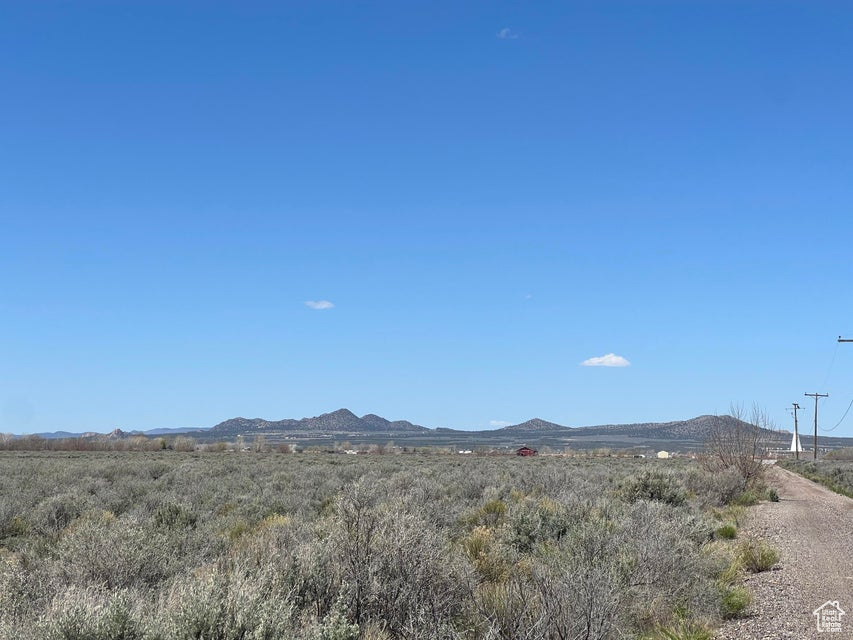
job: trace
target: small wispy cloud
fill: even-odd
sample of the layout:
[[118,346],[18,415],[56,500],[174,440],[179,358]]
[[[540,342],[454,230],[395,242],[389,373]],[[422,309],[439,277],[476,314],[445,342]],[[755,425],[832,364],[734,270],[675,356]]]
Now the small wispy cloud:
[[625,358],[614,353],[610,353],[603,356],[596,357],[592,357],[582,362],[580,366],[601,367],[627,367],[632,364]]
[[499,39],[518,39],[519,36],[509,28],[505,27],[500,30],[495,36]]
[[490,426],[498,428],[508,426],[511,424],[510,422],[501,420],[490,420],[489,423]]
[[335,305],[331,302],[327,300],[312,301],[310,300],[303,303],[308,307],[315,310],[327,310],[333,308]]

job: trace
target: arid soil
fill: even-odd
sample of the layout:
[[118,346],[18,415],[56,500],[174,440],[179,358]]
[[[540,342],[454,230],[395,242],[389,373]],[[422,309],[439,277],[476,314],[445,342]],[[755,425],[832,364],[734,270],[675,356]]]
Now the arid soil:
[[[774,467],[769,470],[769,483],[777,489],[781,501],[764,503],[750,509],[749,521],[741,534],[762,537],[780,552],[780,562],[774,570],[747,576],[746,587],[755,595],[749,618],[727,622],[715,637],[721,640],[796,639],[818,638],[825,639],[853,638],[853,501],[788,471]],[[841,616],[841,632],[819,632],[813,611],[828,601],[836,601],[846,615]]]

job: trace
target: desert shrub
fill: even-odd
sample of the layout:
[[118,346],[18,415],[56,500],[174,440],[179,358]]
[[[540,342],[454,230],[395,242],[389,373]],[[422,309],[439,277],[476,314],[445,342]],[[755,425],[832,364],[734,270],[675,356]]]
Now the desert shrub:
[[567,534],[578,517],[568,505],[544,497],[538,500],[526,499],[519,499],[512,509],[505,535],[506,542],[517,551],[524,553],[530,552],[537,544],[547,541],[558,541]]
[[357,632],[360,640],[403,638],[547,638],[583,632],[593,638],[641,637],[690,619],[720,617],[721,585],[734,586],[738,577],[720,578],[731,561],[714,552],[713,530],[739,517],[730,506],[720,510],[718,522],[703,515],[701,509],[725,504],[728,484],[684,461],[672,461],[665,470],[648,461],[540,458],[532,460],[478,456],[353,456],[186,453],[167,451],[152,453],[0,453],[0,563],[0,637],[30,640],[59,637],[142,634],[146,640],[350,637]]
[[4,553],[0,549],[0,629],[6,628],[7,633],[0,634],[0,638],[24,638],[26,628],[31,631],[35,624],[35,620],[45,609],[49,600],[48,581],[44,579],[39,570],[39,559],[29,557],[21,553]]
[[501,499],[493,499],[488,501],[468,517],[467,521],[470,526],[480,526],[493,527],[497,526],[503,522],[506,516],[507,510],[507,506]]
[[737,586],[726,586],[722,588],[722,594],[720,606],[721,610],[721,614],[724,619],[741,618],[752,601],[752,596],[745,588]]
[[778,562],[779,558],[778,552],[762,540],[750,538],[743,541],[740,545],[738,551],[738,558],[743,567],[750,572],[755,573],[766,571],[770,569]]
[[735,524],[731,523],[726,523],[716,529],[714,533],[714,536],[719,539],[723,539],[728,540],[736,538],[737,534],[737,528]]
[[695,468],[685,474],[685,483],[687,490],[697,496],[701,503],[706,506],[723,506],[731,504],[745,490],[745,481],[735,468],[722,469],[714,472],[710,472],[700,468]]
[[382,620],[393,633],[399,634],[407,630],[421,629],[423,633],[438,632],[461,611],[468,579],[463,565],[453,561],[449,541],[414,515],[378,504],[379,494],[374,486],[359,482],[344,491],[336,504],[336,512],[328,524],[330,532],[328,543],[341,569],[340,582],[346,595],[347,610],[353,622],[359,625],[368,620]]
[[667,626],[660,626],[652,632],[643,636],[641,640],[711,640],[713,636],[712,632],[705,623],[694,621],[682,620],[673,623]]
[[343,604],[339,601],[336,605],[315,628],[309,636],[314,640],[356,640],[359,635],[359,626],[356,624],[351,624],[343,612]]
[[127,591],[105,592],[93,589],[80,590],[73,588],[56,597],[38,624],[38,634],[46,640],[142,640],[145,636],[143,625],[133,608],[132,603],[134,599]]
[[748,490],[741,493],[733,500],[732,504],[739,506],[753,506],[758,504],[760,500],[759,496],[754,490]]
[[769,487],[765,489],[764,495],[764,499],[771,502],[779,502],[780,498],[776,489],[772,487]]
[[289,586],[276,571],[269,568],[228,565],[201,569],[192,575],[176,579],[159,603],[160,612],[156,618],[154,637],[166,640],[274,640],[291,637],[293,633],[295,607],[291,599]]
[[642,501],[632,505],[623,520],[624,538],[620,546],[629,570],[631,618],[646,627],[669,623],[684,609],[701,611],[713,608],[717,594],[710,583],[703,577],[712,574],[714,566],[711,560],[700,552],[712,536],[712,520],[683,509],[674,510],[663,503]]
[[748,512],[747,508],[739,505],[732,504],[720,509],[713,509],[710,513],[718,520],[725,523],[729,522],[733,524],[737,527],[743,523]]
[[478,585],[474,592],[467,626],[475,631],[475,637],[509,640],[544,637],[542,630],[546,613],[541,601],[538,590],[534,583],[519,574],[510,574],[504,582],[489,582]]
[[94,511],[86,514],[64,533],[57,546],[57,554],[60,561],[55,567],[66,584],[120,589],[135,586],[153,586],[169,574],[169,567],[173,559],[173,553],[165,536],[124,519],[119,519],[109,512]]
[[328,527],[331,532],[329,543],[339,559],[342,574],[340,579],[347,584],[351,592],[347,604],[348,611],[357,625],[361,621],[369,601],[374,580],[373,573],[375,569],[374,561],[378,550],[378,532],[380,524],[380,516],[376,508],[379,498],[375,485],[360,481],[345,490],[335,504],[335,511]]
[[0,528],[0,538],[18,538],[26,536],[29,532],[30,528],[30,524],[24,517],[16,515],[4,522],[2,528]]
[[195,526],[197,519],[196,514],[182,505],[170,502],[166,502],[157,508],[154,515],[154,522],[156,526],[172,529],[183,529]]
[[392,633],[410,636],[416,632],[436,636],[445,636],[449,623],[461,613],[470,580],[469,568],[452,553],[449,541],[413,514],[387,512],[382,522],[377,567],[377,574],[381,587],[374,592],[374,610],[370,618],[384,622]]
[[495,536],[492,530],[487,527],[478,527],[461,539],[461,545],[473,567],[481,579],[490,582],[501,582],[507,579],[512,568],[512,563],[508,551]]
[[32,514],[32,524],[40,533],[48,535],[56,535],[82,514],[89,506],[88,500],[84,497],[71,492],[67,492],[62,494],[46,498],[37,505]]
[[621,494],[626,501],[633,502],[639,500],[648,500],[659,501],[674,506],[683,505],[687,497],[683,484],[673,475],[662,470],[648,469],[635,476],[628,478],[621,487]]
[[728,559],[723,565],[718,567],[717,576],[719,585],[726,587],[736,586],[742,582],[744,568],[739,558],[737,549],[732,550],[729,548]]
[[541,605],[545,614],[541,620],[546,637],[604,639],[615,637],[621,620],[626,611],[626,598],[630,569],[620,548],[624,536],[610,529],[605,521],[591,521],[583,524],[559,543],[541,551],[541,562],[536,569],[535,580]]

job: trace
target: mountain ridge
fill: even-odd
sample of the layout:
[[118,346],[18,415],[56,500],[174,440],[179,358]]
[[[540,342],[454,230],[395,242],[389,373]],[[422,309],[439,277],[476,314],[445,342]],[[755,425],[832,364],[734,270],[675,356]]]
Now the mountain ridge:
[[[687,420],[569,427],[538,418],[494,429],[475,430],[453,429],[443,427],[429,428],[404,420],[391,420],[371,412],[360,417],[348,409],[342,408],[334,411],[300,419],[287,418],[279,420],[238,417],[228,419],[206,429],[158,429],[126,432],[117,429],[110,434],[93,433],[77,434],[64,431],[51,433],[33,434],[43,438],[84,438],[176,435],[180,434],[204,440],[226,439],[243,436],[269,435],[288,439],[297,438],[377,437],[429,439],[440,436],[477,439],[509,439],[542,438],[569,441],[582,441],[597,438],[604,440],[617,439],[628,442],[639,440],[684,440],[703,441],[714,422],[722,420],[731,425],[740,421],[731,416],[701,415]],[[789,431],[767,431],[767,435],[777,439],[790,437]]]
[[259,434],[268,431],[306,432],[311,433],[387,433],[391,434],[420,433],[427,433],[434,430],[403,420],[391,421],[375,414],[369,414],[359,417],[348,409],[342,408],[335,411],[301,419],[285,419],[277,421],[270,421],[260,418],[247,419],[242,417],[229,419],[210,428],[206,433],[217,435],[229,435],[239,431],[252,431]]

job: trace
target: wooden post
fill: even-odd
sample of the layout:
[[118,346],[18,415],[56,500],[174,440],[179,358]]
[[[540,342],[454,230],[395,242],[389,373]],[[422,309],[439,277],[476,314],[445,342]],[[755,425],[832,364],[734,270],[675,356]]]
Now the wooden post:
[[814,422],[814,443],[813,458],[816,462],[817,458],[817,446],[818,424],[818,402],[819,398],[824,397],[829,397],[829,394],[811,393],[806,393],[803,395],[807,396],[814,397],[815,401]]

